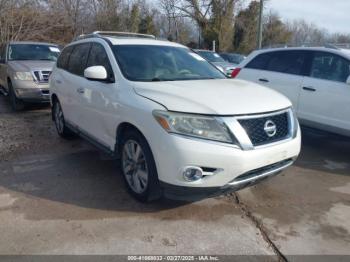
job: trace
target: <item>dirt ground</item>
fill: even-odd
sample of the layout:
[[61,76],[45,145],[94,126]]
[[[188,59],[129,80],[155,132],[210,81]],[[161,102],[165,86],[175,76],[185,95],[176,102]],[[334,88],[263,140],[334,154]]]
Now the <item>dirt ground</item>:
[[21,113],[12,113],[5,98],[0,95],[0,254],[183,254],[248,255],[270,255],[272,260],[290,260],[290,255],[350,255],[350,139],[320,134],[304,129],[302,154],[296,163],[282,174],[258,185],[230,195],[189,203],[166,200],[157,203],[141,204],[131,198],[126,191],[120,173],[117,161],[109,158],[81,139],[67,141],[58,137],[51,121],[49,108],[44,106],[31,107]]

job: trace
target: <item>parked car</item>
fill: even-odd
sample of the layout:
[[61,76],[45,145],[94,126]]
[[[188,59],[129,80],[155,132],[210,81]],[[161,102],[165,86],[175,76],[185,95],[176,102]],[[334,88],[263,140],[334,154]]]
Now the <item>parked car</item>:
[[220,56],[226,61],[232,64],[238,65],[239,64],[246,58],[245,56],[240,54],[234,53],[219,53]]
[[51,71],[59,55],[60,51],[57,45],[48,43],[30,42],[11,42],[0,45],[0,86],[4,94],[9,95],[13,110],[19,110],[23,108],[25,102],[45,103],[49,103],[50,99],[48,82]]
[[221,71],[225,73],[227,75],[225,76],[231,77],[232,72],[235,68],[236,67],[234,64],[227,62],[217,53],[212,51],[206,50],[200,50],[196,49],[195,52],[214,65]]
[[295,48],[273,49],[262,50],[253,52],[233,73],[233,77],[259,83],[278,91],[288,97],[292,102],[297,115],[300,121],[303,125],[343,135],[350,136],[350,50],[322,47],[317,48]]
[[222,73],[200,56],[185,46],[167,41],[155,40],[150,36],[128,33],[96,32],[82,37],[64,48],[50,77],[52,116],[59,135],[65,137],[78,134],[105,151],[120,157],[120,166],[128,188],[131,194],[141,201],[153,200],[164,196],[177,199],[192,199],[214,195],[243,188],[278,173],[293,163],[300,152],[300,133],[298,124],[288,99],[274,91],[246,81],[227,79]]

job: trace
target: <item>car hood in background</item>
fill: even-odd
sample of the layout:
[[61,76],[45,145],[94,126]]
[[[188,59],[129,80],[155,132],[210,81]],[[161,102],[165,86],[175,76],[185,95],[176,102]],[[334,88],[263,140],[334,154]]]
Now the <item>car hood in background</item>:
[[54,61],[46,61],[26,60],[15,60],[13,61],[9,61],[8,64],[11,69],[17,72],[28,72],[38,70],[46,70],[51,71],[55,63]]
[[154,82],[135,82],[134,88],[136,93],[161,104],[171,111],[191,113],[221,115],[231,115],[250,114],[274,111],[286,108],[291,106],[291,102],[285,97],[277,92],[262,86],[242,80],[218,79],[216,80],[200,80],[178,81]]

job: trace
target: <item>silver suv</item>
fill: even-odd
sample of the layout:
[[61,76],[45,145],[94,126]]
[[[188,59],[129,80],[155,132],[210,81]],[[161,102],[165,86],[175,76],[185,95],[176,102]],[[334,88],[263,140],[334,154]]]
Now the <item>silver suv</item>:
[[0,87],[5,95],[9,95],[12,107],[16,111],[22,109],[25,102],[45,103],[50,101],[48,81],[53,67],[59,55],[60,51],[59,47],[55,44],[32,42],[11,42],[4,44],[0,44]]

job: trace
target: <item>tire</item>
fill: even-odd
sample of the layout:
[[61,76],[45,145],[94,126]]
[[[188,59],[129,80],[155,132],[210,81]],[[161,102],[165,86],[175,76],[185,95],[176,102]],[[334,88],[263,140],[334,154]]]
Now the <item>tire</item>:
[[17,98],[17,97],[14,90],[11,82],[8,82],[9,95],[11,107],[14,112],[20,111],[24,109],[24,102]]
[[142,202],[148,202],[160,199],[162,195],[154,158],[151,150],[145,138],[137,131],[131,130],[123,138],[121,142],[121,151],[120,164],[124,180],[129,192],[133,197]]
[[60,104],[58,100],[57,99],[53,101],[52,112],[53,118],[57,132],[59,136],[66,139],[70,139],[74,137],[75,135],[66,125],[63,112]]

